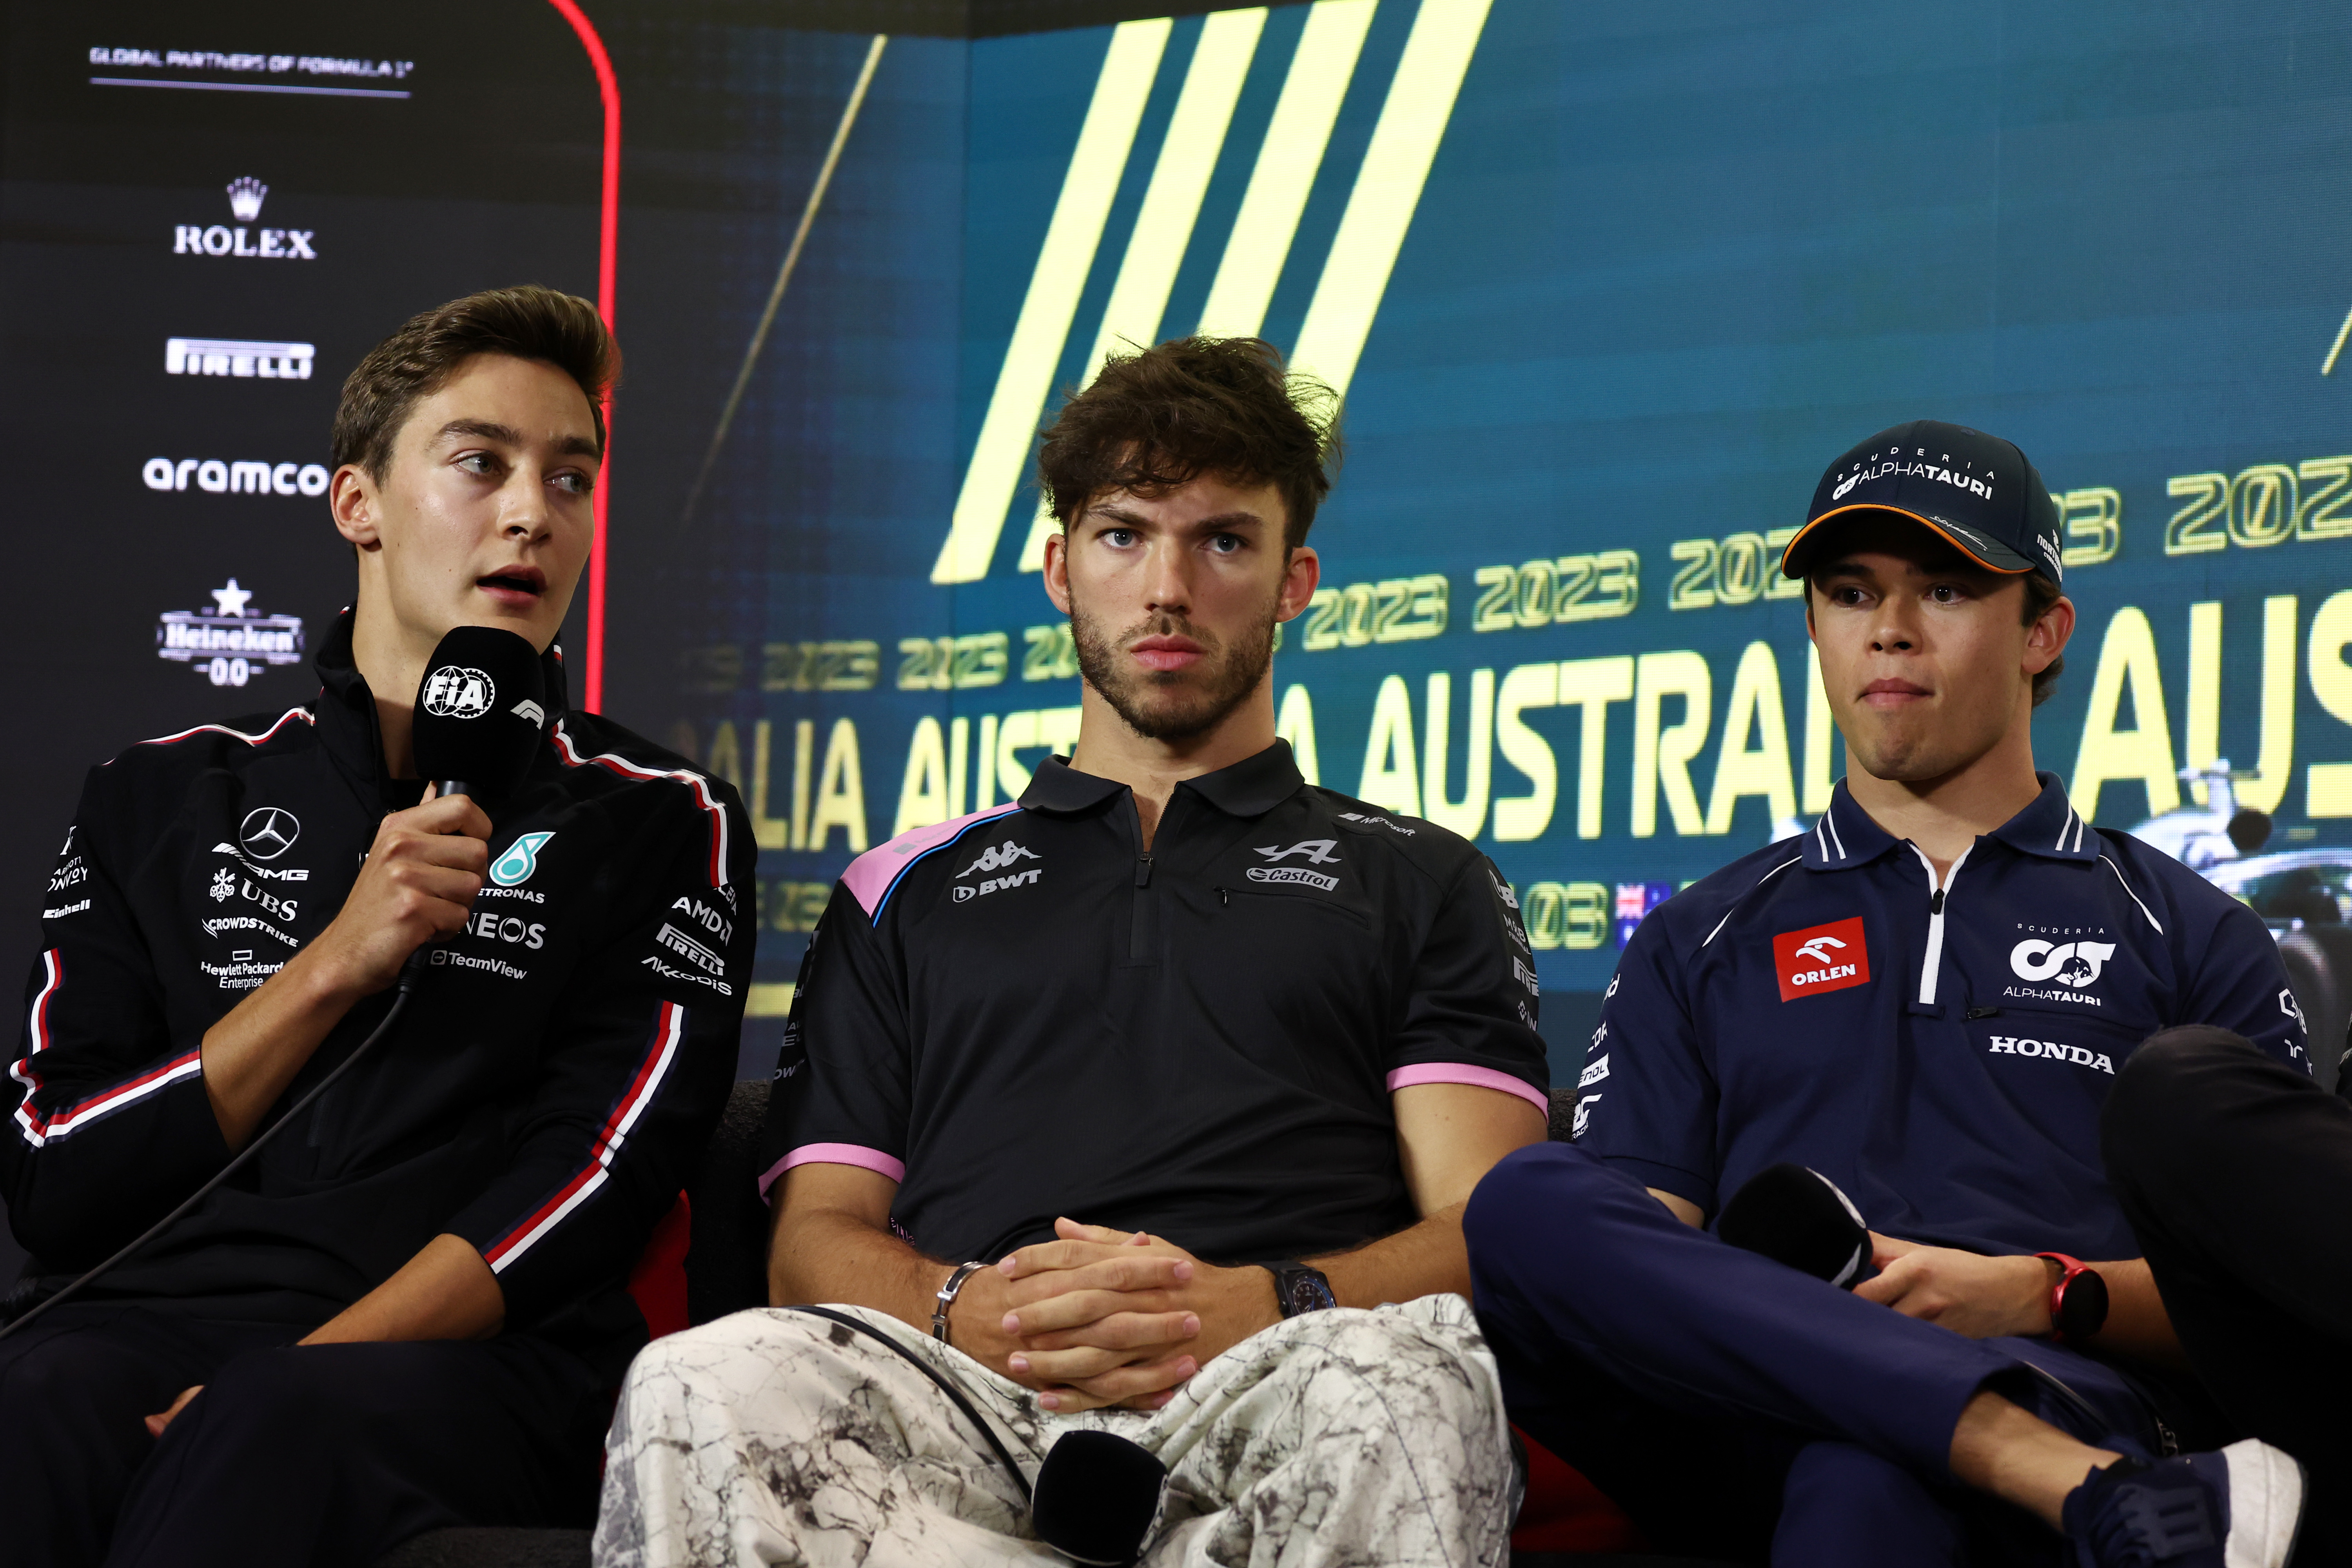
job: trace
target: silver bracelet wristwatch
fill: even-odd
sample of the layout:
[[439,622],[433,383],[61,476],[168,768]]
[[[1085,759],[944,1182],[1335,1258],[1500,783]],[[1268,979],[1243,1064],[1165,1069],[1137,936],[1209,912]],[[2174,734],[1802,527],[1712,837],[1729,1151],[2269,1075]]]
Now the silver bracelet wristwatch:
[[987,1266],[982,1262],[969,1261],[959,1266],[936,1293],[936,1305],[931,1321],[931,1335],[941,1344],[949,1344],[948,1313],[969,1276]]

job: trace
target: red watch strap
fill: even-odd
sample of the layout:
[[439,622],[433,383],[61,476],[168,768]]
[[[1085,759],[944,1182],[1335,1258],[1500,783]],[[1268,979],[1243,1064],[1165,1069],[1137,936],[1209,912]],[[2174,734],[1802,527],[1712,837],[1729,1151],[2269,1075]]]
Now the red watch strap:
[[2072,1256],[2058,1252],[2038,1252],[2034,1257],[2057,1264],[2061,1269],[2060,1279],[2052,1286],[2049,1297],[2049,1310],[2053,1339],[2063,1342],[2064,1336],[2059,1326],[2067,1286],[2079,1275],[2090,1271],[2088,1266]]

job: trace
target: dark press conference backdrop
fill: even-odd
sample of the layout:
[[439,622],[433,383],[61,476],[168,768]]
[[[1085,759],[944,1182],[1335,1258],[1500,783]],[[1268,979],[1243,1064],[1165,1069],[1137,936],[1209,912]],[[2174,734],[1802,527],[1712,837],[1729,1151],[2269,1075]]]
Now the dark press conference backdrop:
[[[2352,22],[2307,4],[1567,6],[1549,0],[1339,0],[1165,17],[1121,5],[582,4],[611,57],[623,115],[615,321],[631,365],[614,413],[604,706],[740,784],[761,844],[761,952],[746,1061],[761,1056],[831,878],[891,833],[1009,798],[1076,727],[1071,649],[1038,584],[1034,431],[1111,344],[1196,331],[1263,332],[1347,393],[1349,465],[1317,531],[1328,587],[1286,634],[1276,668],[1283,730],[1319,781],[1475,837],[1511,878],[1530,923],[1557,1059],[1572,1063],[1627,929],[1672,889],[1818,813],[1843,763],[1816,693],[1799,602],[1770,571],[1824,461],[1874,429],[1927,415],[2013,437],[2061,498],[2081,627],[2037,750],[2105,826],[2199,805],[2223,759],[2288,849],[2352,842]],[[291,640],[314,641],[350,581],[316,492],[333,390],[362,348],[407,311],[469,289],[528,278],[595,293],[604,109],[583,37],[547,0],[478,0],[364,14],[245,5],[12,9],[0,253],[20,729],[5,872],[28,918],[80,767],[132,738],[307,696]],[[765,337],[758,330],[835,137],[841,153]],[[696,484],[754,340],[724,445]]]

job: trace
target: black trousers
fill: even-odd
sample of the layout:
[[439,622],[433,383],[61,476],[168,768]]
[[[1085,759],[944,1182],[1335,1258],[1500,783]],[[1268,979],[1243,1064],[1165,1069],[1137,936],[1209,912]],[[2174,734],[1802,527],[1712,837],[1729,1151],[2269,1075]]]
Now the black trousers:
[[[133,1305],[68,1303],[0,1345],[0,1513],[8,1521],[0,1558],[32,1568],[79,1568],[101,1563],[150,1568],[363,1568],[404,1539],[447,1525],[586,1526],[592,1522],[610,1392],[577,1357],[520,1333],[480,1343],[442,1342],[292,1347],[299,1326],[211,1321]],[[142,1417],[165,1409],[184,1387],[205,1388],[158,1439],[149,1436]]]
[[2107,1173],[2147,1258],[2172,1321],[2197,1370],[2232,1425],[2297,1457],[2311,1473],[2302,1561],[2352,1562],[2352,1107],[2222,1028],[2188,1026],[2156,1035],[2128,1058],[2105,1107],[2102,1144]]

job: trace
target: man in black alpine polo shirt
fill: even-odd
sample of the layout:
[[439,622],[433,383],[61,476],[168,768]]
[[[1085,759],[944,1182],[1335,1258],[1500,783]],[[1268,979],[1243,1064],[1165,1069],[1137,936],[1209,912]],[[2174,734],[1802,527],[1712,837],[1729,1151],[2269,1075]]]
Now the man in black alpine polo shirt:
[[1257,340],[1181,340],[1110,363],[1047,437],[1044,479],[1066,531],[1048,545],[1046,587],[1071,619],[1084,679],[1082,730],[1072,759],[1046,762],[1017,804],[908,834],[860,858],[844,877],[805,961],[771,1114],[773,1300],[845,1302],[889,1345],[786,1310],[740,1314],[640,1356],[614,1429],[598,1554],[605,1564],[1053,1562],[1031,1533],[1013,1479],[896,1345],[960,1388],[1029,1460],[1082,1427],[1121,1434],[1154,1451],[1173,1475],[1147,1561],[1500,1563],[1517,1496],[1493,1365],[1469,1316],[1459,1205],[1496,1159],[1544,1135],[1547,1083],[1532,970],[1507,884],[1460,837],[1305,784],[1273,721],[1271,634],[1312,597],[1317,558],[1305,545],[1330,437],[1286,387],[1277,354]]

